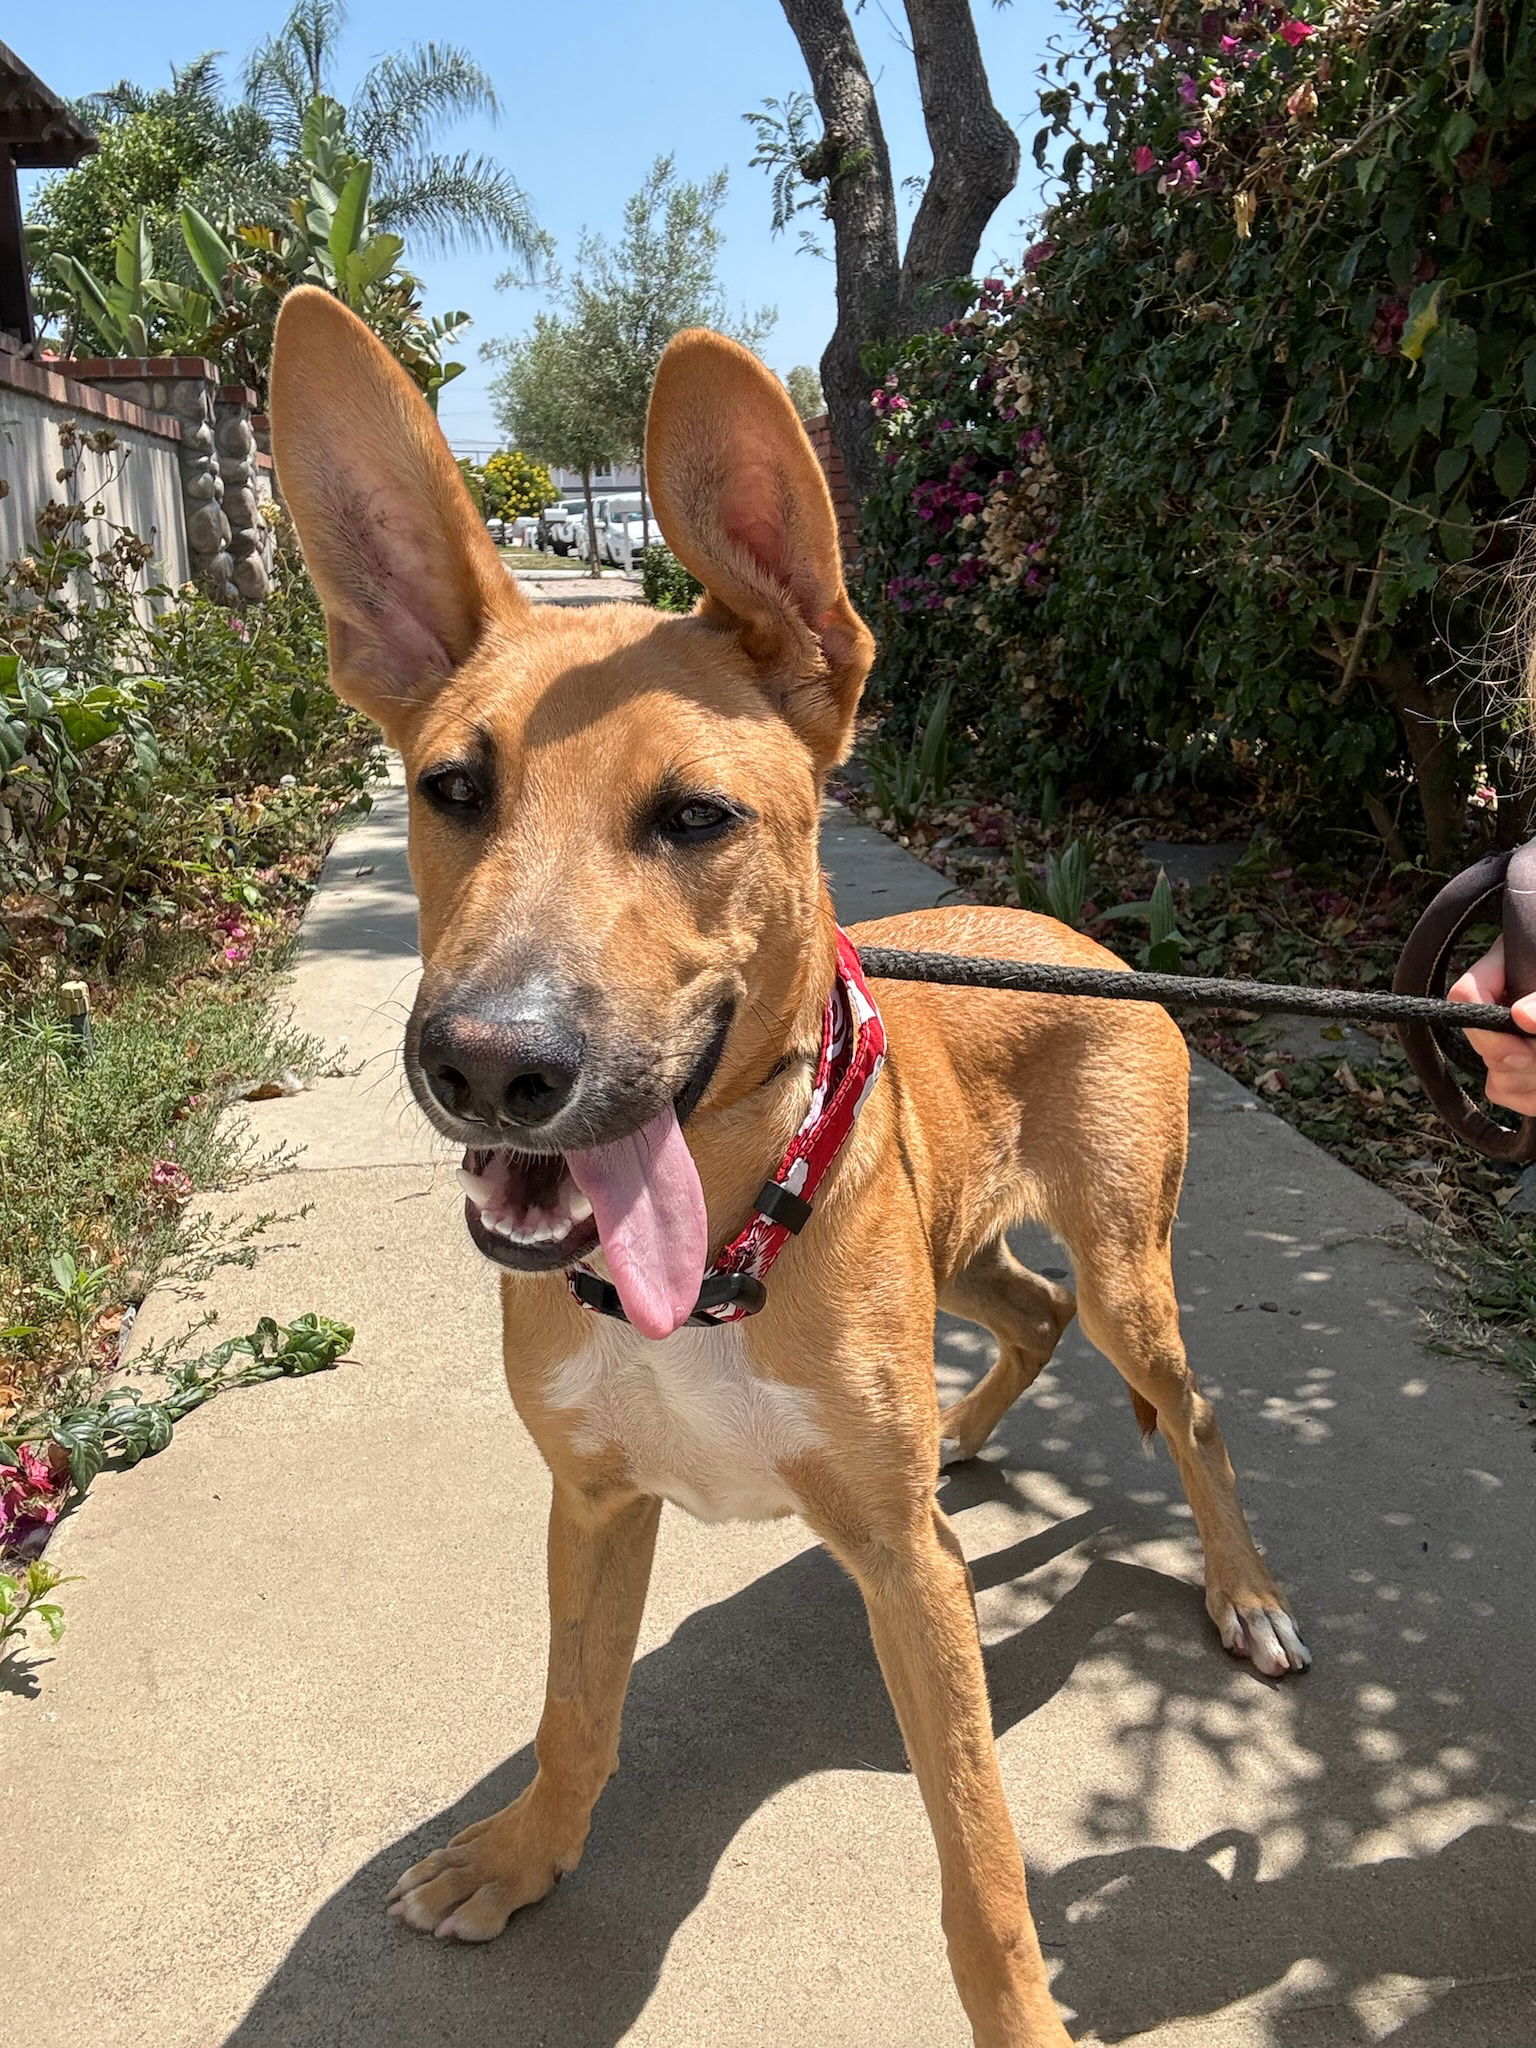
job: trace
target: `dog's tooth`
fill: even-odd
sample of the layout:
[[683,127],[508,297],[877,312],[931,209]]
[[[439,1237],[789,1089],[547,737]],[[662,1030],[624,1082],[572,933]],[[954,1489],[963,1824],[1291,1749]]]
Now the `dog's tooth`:
[[492,1183],[488,1177],[476,1174],[462,1166],[456,1169],[457,1182],[462,1191],[481,1208],[491,1199],[493,1191]]
[[578,1224],[587,1220],[594,1214],[590,1200],[579,1190],[575,1190],[567,1197],[566,1207],[572,1222]]

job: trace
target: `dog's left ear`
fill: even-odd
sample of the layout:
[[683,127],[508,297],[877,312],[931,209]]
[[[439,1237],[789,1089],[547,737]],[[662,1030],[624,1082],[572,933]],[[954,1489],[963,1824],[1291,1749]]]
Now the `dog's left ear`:
[[706,588],[699,617],[737,631],[765,690],[825,773],[848,749],[856,705],[875,650],[873,637],[853,609],[844,587],[838,530],[826,480],[786,389],[748,349],[716,333],[698,328],[680,333],[666,349],[656,375],[647,424],[647,479],[662,532],[675,554]]

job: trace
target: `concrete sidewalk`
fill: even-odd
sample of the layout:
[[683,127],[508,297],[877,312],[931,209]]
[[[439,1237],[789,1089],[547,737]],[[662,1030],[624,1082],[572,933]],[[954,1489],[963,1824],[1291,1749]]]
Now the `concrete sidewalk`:
[[[968,2037],[944,1962],[934,1856],[851,1587],[794,1524],[703,1528],[668,1509],[625,1726],[623,1770],[602,1800],[582,1870],[485,1950],[436,1945],[384,1919],[384,1892],[404,1866],[526,1783],[543,1680],[545,1479],[498,1374],[495,1277],[469,1247],[450,1170],[403,1096],[396,1049],[414,978],[400,790],[336,847],[307,923],[294,986],[300,1021],[349,1049],[349,1075],[252,1110],[261,1137],[306,1145],[292,1171],[219,1201],[224,1213],[301,1209],[253,1270],[220,1272],[194,1301],[158,1296],[143,1323],[158,1338],[211,1305],[224,1333],[312,1308],[357,1324],[356,1360],[327,1375],[232,1396],[188,1421],[163,1456],[99,1482],[49,1554],[70,1573],[69,1636],[28,1693],[0,1698],[6,1849],[0,1865],[4,2038],[34,2048],[610,2048],[962,2048]],[[975,1571],[1004,1770],[1059,1995],[1083,2039],[1165,2048],[1528,2048],[1536,2038],[1536,1766],[1531,1433],[1498,1376],[1420,1349],[1414,1300],[1433,1276],[1394,1236],[1405,1212],[1303,1141],[1228,1079],[1201,1065],[1177,1258],[1192,1357],[1219,1404],[1257,1534],[1294,1590],[1317,1668],[1277,1689],[1223,1657],[1203,1616],[1190,1523],[1165,1455],[1144,1460],[1119,1380],[1075,1330],[987,1456],[942,1484]],[[836,812],[825,847],[845,920],[934,902],[941,878]],[[940,1377],[958,1386],[984,1359],[974,1332],[942,1330]]]

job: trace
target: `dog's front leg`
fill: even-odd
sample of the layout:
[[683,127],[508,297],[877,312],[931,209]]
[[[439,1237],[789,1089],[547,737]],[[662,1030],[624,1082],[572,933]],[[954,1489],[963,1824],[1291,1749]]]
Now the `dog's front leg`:
[[843,1515],[820,1532],[855,1576],[865,1598],[874,1644],[936,1840],[941,1867],[943,1920],[953,1975],[978,2048],[1072,2048],[1052,1997],[1027,1898],[1023,1862],[1006,1803],[996,1756],[970,1577],[957,1537],[937,1506],[899,1530],[869,1526],[855,1534]]
[[405,1873],[391,1892],[391,1914],[440,1937],[479,1941],[499,1935],[513,1911],[544,1896],[580,1859],[596,1799],[617,1767],[620,1718],[646,1593],[660,1511],[660,1500],[627,1492],[587,1493],[556,1479],[549,1523],[550,1652],[545,1702],[535,1745],[538,1769],[526,1792],[500,1812],[467,1828]]

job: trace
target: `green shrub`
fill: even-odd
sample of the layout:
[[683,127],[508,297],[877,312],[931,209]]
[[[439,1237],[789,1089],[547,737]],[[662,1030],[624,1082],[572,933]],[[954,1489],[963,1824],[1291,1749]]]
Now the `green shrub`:
[[677,612],[691,613],[704,588],[664,544],[655,541],[643,551],[641,561],[643,595],[646,602],[659,609]]
[[1103,793],[1181,776],[1220,780],[1326,823],[1375,828],[1398,855],[1419,843],[1438,861],[1455,845],[1500,735],[1467,682],[1467,656],[1484,641],[1489,580],[1516,552],[1512,504],[1526,490],[1536,384],[1536,280],[1527,248],[1536,166],[1525,136],[1536,100],[1536,29],[1524,10],[1489,11],[1474,0],[1402,0],[1377,11],[1349,3],[1313,22],[1279,8],[1082,11],[1080,41],[1045,94],[1037,156],[1064,138],[1063,189],[1016,281],[988,280],[971,314],[903,351],[876,392],[889,475],[866,524],[869,592],[884,628],[883,683],[906,718],[947,679],[982,773],[1013,783],[1051,773]]
[[257,900],[257,872],[297,847],[317,844],[341,805],[357,798],[374,770],[369,731],[327,687],[323,615],[297,557],[284,564],[278,591],[261,606],[236,615],[196,594],[147,591],[141,585],[148,549],[125,533],[94,558],[84,543],[85,507],[72,503],[48,508],[36,552],[0,572],[0,954],[0,970],[27,975],[28,962],[48,953],[110,971],[179,913]]

